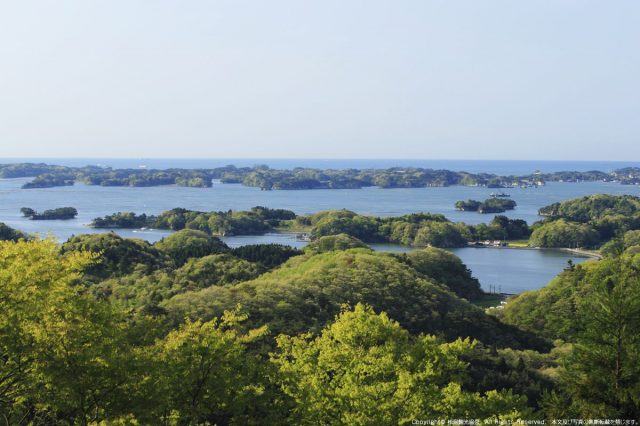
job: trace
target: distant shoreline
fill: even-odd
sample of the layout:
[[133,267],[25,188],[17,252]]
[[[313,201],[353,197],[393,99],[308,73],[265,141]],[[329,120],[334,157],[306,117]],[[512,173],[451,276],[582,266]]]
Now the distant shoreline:
[[292,168],[296,167],[329,168],[333,169],[406,167],[463,170],[472,173],[488,173],[514,175],[523,175],[539,170],[544,173],[550,173],[571,170],[583,172],[601,170],[607,172],[626,167],[640,167],[640,161],[616,160],[574,160],[570,161],[558,160],[548,160],[464,159],[400,158],[396,159],[364,158],[290,158],[272,157],[262,158],[254,157],[194,158],[156,157],[152,158],[144,157],[6,157],[0,159],[0,164],[17,163],[39,163],[58,164],[69,167],[82,167],[88,165],[97,165],[115,168],[138,168],[142,166],[159,169],[178,168],[204,168],[221,167],[231,164],[241,167],[250,167],[263,164],[273,168]]
[[[265,190],[353,189],[360,189],[373,186],[384,188],[415,188],[461,186],[511,189],[516,188],[535,188],[543,186],[548,182],[611,182],[623,185],[640,185],[640,167],[625,167],[606,172],[598,170],[545,172],[537,168],[524,174],[505,170],[489,173],[485,171],[469,171],[463,164],[432,164],[427,167],[399,166],[396,162],[371,166],[353,164],[347,169],[324,163],[304,166],[294,163],[272,167],[268,165],[239,166],[233,165],[199,167],[195,164],[185,164],[183,168],[174,163],[172,168],[161,168],[167,164],[150,166],[140,164],[136,167],[110,167],[103,165],[68,166],[44,163],[12,163],[0,165],[0,178],[33,177],[32,181],[25,183],[22,189],[44,188],[71,186],[78,182],[99,186],[145,187],[174,185],[201,188],[210,188],[215,180],[225,184],[240,184]],[[538,163],[531,163],[533,168]]]
[[478,246],[470,244],[468,247],[472,248],[487,249],[498,249],[521,250],[543,250],[547,251],[551,250],[567,252],[583,257],[590,258],[598,259],[598,260],[602,259],[602,255],[588,250],[577,249],[558,247],[540,247],[518,246],[513,246],[509,245],[505,246]]

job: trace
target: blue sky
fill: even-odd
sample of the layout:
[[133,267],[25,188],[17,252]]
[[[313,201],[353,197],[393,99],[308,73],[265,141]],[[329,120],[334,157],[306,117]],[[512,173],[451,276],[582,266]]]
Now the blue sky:
[[239,1],[111,1],[3,2],[0,6],[0,157],[187,157],[366,158],[640,160],[640,1],[537,0],[401,1]]

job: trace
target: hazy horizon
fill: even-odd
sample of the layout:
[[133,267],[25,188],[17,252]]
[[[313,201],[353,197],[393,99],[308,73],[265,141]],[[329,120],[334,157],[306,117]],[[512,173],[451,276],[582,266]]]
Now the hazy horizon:
[[139,158],[134,157],[128,158],[62,158],[58,157],[42,158],[0,158],[0,164],[28,162],[75,167],[91,165],[121,169],[141,168],[150,169],[168,169],[172,168],[189,169],[208,169],[232,165],[238,167],[252,167],[264,164],[273,169],[284,169],[289,170],[299,167],[342,170],[347,169],[386,169],[396,167],[418,168],[440,170],[463,171],[473,173],[492,173],[498,175],[524,175],[539,171],[550,173],[564,171],[573,171],[586,172],[594,170],[609,172],[626,167],[640,167],[640,161],[613,161],[591,160],[574,161],[558,160],[507,160],[423,159],[370,159],[360,158],[356,159],[302,158],[181,158]]
[[578,0],[554,2],[459,1],[447,2],[409,0],[398,4],[383,1],[267,2],[126,2],[122,0],[102,3],[73,0],[53,3],[11,2],[3,5],[0,28],[0,157],[77,158],[126,158],[387,159],[461,160],[612,161],[640,160],[640,84],[636,76],[640,75],[640,3],[629,0],[608,3]]
[[491,158],[477,159],[479,158],[414,158],[400,157],[394,158],[366,157],[300,157],[264,156],[260,157],[244,156],[197,157],[175,156],[160,156],[154,157],[144,156],[0,156],[0,162],[7,160],[14,160],[18,161],[27,160],[32,160],[36,161],[45,160],[181,160],[194,160],[198,161],[217,160],[284,160],[289,161],[302,160],[325,161],[401,161],[405,162],[410,161],[436,161],[441,162],[452,161],[475,162],[538,162],[551,163],[555,162],[560,163],[640,163],[640,160],[608,159],[603,160],[597,159],[568,159],[564,160],[556,159],[545,159],[537,158],[529,159],[515,158],[511,159]]

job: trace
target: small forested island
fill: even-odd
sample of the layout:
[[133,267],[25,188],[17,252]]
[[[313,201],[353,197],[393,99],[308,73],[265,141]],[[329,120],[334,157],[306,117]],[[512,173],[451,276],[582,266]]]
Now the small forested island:
[[529,237],[530,231],[526,222],[518,219],[510,219],[504,216],[497,216],[488,224],[470,225],[452,222],[440,214],[420,213],[394,217],[378,217],[361,215],[348,210],[338,210],[324,211],[308,215],[297,215],[292,211],[280,209],[271,209],[259,206],[247,211],[200,212],[179,208],[166,211],[157,216],[142,214],[138,215],[132,212],[121,212],[93,220],[89,226],[96,228],[149,228],[173,230],[192,229],[202,231],[212,236],[253,235],[276,231],[302,232],[310,234],[313,240],[321,237],[340,234],[346,234],[368,243],[392,243],[420,247],[432,246],[439,247],[464,247],[470,242],[489,240],[523,239]]
[[282,209],[273,209],[257,206],[248,211],[238,211],[200,212],[177,208],[164,212],[157,216],[142,214],[138,215],[132,212],[120,212],[101,218],[95,218],[89,226],[96,228],[140,228],[144,227],[160,229],[179,230],[187,228],[200,230],[216,236],[247,235],[263,234],[276,228],[296,218],[295,212]]
[[64,207],[53,209],[49,209],[42,212],[38,212],[31,208],[24,207],[20,209],[20,210],[24,217],[28,218],[32,220],[66,220],[73,219],[77,216],[78,212],[76,208],[72,207]]
[[52,173],[45,173],[47,174],[38,175],[33,181],[25,183],[22,187],[23,189],[40,188],[45,188],[61,186],[73,186],[75,182],[75,178],[73,174],[65,173],[56,174]]
[[43,164],[21,163],[17,164],[0,164],[0,178],[35,177],[32,181],[24,184],[23,188],[45,188],[69,185],[79,182],[89,185],[146,187],[146,186],[175,185],[193,187],[211,187],[214,178],[228,184],[232,183],[269,190],[338,189],[346,189],[376,186],[383,188],[405,188],[438,187],[455,185],[478,186],[493,188],[534,187],[550,182],[613,181],[625,184],[640,184],[640,168],[632,167],[620,169],[609,173],[594,171],[583,172],[567,171],[548,173],[537,172],[521,176],[499,176],[494,174],[406,167],[397,167],[385,169],[334,169],[296,168],[289,170],[273,169],[265,165],[250,167],[236,167],[232,165],[208,169],[186,169],[174,168],[161,170],[151,169],[117,169],[95,166],[73,167]]
[[507,210],[512,210],[517,206],[516,202],[510,199],[500,198],[494,198],[485,199],[484,203],[476,200],[458,201],[454,205],[457,210],[464,211],[474,211],[485,214],[490,213],[501,213]]
[[[497,215],[487,224],[468,225],[462,222],[452,222],[442,214],[417,213],[394,217],[379,217],[363,215],[347,210],[333,210],[298,216],[292,211],[258,206],[246,211],[201,212],[178,208],[166,211],[157,216],[122,212],[93,220],[90,225],[95,228],[151,228],[171,230],[194,229],[213,236],[256,235],[268,232],[296,232],[308,234],[312,241],[321,237],[346,234],[366,243],[388,243],[419,247],[462,247],[484,241],[526,240],[531,247],[600,249],[605,253],[612,250],[620,250],[624,243],[633,239],[631,235],[640,229],[640,198],[626,195],[616,196],[599,194],[556,203],[542,208],[539,213],[546,218],[529,226],[526,221]],[[487,201],[509,202],[513,200],[492,199]]]

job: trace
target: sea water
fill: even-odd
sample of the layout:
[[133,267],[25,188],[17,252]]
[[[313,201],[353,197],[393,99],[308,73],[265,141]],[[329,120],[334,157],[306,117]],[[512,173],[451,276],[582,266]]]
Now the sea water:
[[[255,206],[290,209],[300,215],[330,209],[349,209],[361,214],[380,216],[395,216],[419,212],[441,213],[451,220],[475,224],[491,221],[494,215],[455,211],[454,204],[457,200],[477,199],[484,200],[495,190],[479,187],[452,186],[448,187],[383,189],[375,187],[361,189],[266,191],[240,185],[215,182],[211,188],[191,188],[174,186],[142,187],[138,188],[89,186],[79,183],[72,186],[24,190],[20,187],[32,178],[0,179],[0,222],[29,233],[49,234],[61,241],[82,233],[106,232],[86,227],[92,219],[118,212],[131,212],[153,214],[177,207],[201,211],[247,210]],[[265,164],[275,168],[311,167],[324,168],[348,168],[427,167],[461,171],[494,173],[499,175],[526,174],[538,170],[545,172],[568,170],[586,171],[593,170],[610,171],[617,168],[638,165],[638,163],[604,162],[466,161],[454,160],[308,160],[232,159],[215,160],[123,159],[104,160],[88,159],[9,159],[0,163],[27,161],[74,166],[93,164],[116,167],[180,168],[214,167],[232,164],[239,166]],[[487,288],[491,285],[505,292],[515,292],[540,287],[563,269],[569,259],[577,263],[585,259],[555,251],[498,250],[466,248],[454,250]],[[640,187],[607,182],[590,182],[572,183],[550,182],[545,187],[499,190],[508,193],[517,204],[516,210],[504,212],[507,217],[526,220],[530,224],[540,219],[536,212],[543,206],[576,197],[599,193],[640,195]],[[39,211],[64,206],[76,207],[79,213],[75,220],[32,221],[20,216],[20,208],[29,207]],[[228,237],[224,240],[232,246],[273,242],[299,246],[304,245],[290,235],[267,234],[263,236]],[[116,230],[120,235],[145,239],[152,243],[171,233],[161,230]]]

